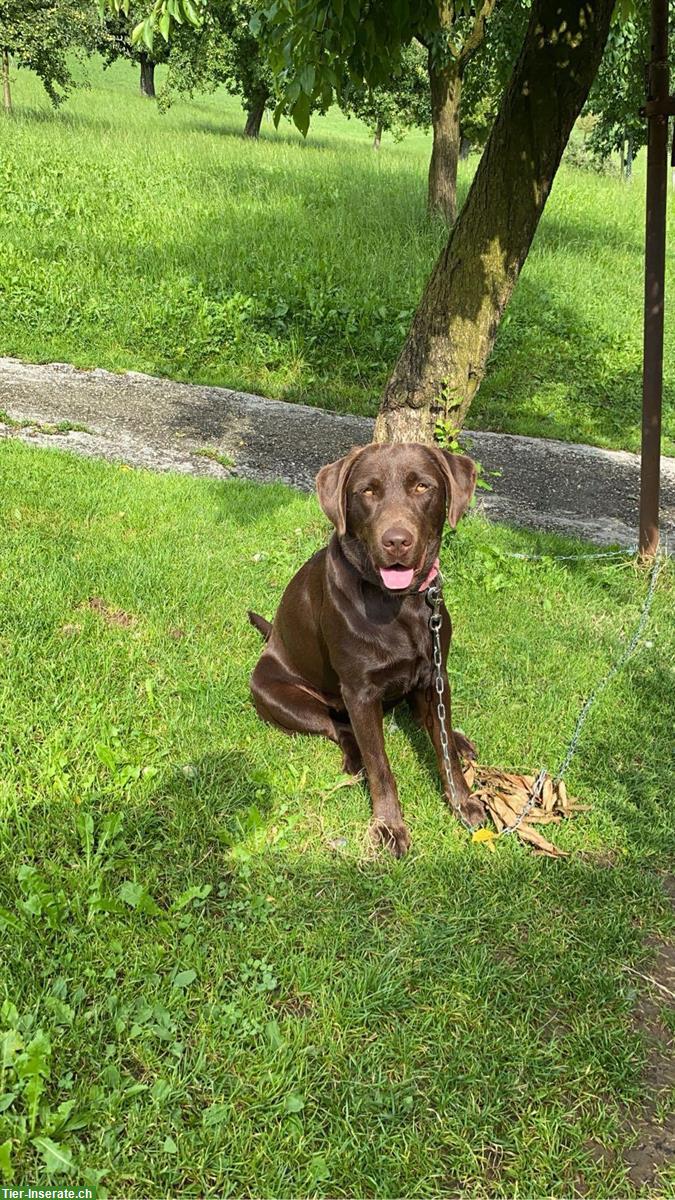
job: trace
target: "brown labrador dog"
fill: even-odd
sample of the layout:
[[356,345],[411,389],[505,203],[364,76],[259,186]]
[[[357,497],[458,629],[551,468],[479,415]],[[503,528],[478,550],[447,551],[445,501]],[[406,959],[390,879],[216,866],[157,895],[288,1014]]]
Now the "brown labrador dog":
[[[372,800],[373,836],[401,857],[411,844],[384,744],[383,712],[404,698],[432,738],[447,796],[434,691],[430,610],[423,594],[436,574],[444,519],[453,529],[471,501],[477,474],[471,459],[417,443],[357,448],[340,460],[322,468],[317,477],[317,498],[336,530],[329,543],[302,566],[285,590],[273,624],[251,612],[248,618],[268,642],[250,680],[253,700],[259,716],[290,733],[321,734],[341,746],[345,771],[356,774],[365,769]],[[474,748],[451,728],[450,692],[445,665],[451,637],[451,621],[443,603],[441,636],[447,733],[454,786],[464,817],[476,827],[486,816],[480,802],[470,797],[461,769],[457,746],[468,752]]]

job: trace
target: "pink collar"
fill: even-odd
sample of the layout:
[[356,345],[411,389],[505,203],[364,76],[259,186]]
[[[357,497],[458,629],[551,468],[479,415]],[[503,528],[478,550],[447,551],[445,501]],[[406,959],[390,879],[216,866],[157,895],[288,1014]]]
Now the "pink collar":
[[426,590],[437,576],[438,575],[440,566],[438,557],[436,558],[429,571],[426,577],[419,587],[417,592],[422,592]]

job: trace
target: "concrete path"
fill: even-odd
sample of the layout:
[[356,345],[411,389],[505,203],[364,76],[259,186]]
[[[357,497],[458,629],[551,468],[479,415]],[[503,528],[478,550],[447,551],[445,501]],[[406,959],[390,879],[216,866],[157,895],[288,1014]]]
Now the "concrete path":
[[[262,482],[281,480],[302,489],[311,489],[319,466],[344,454],[351,446],[371,441],[372,421],[217,388],[177,383],[134,373],[118,375],[101,370],[81,371],[64,364],[36,366],[0,357],[0,407],[12,420],[0,424],[0,437],[18,436],[25,441],[158,470],[222,477],[232,474]],[[636,455],[529,437],[466,431],[474,455],[487,471],[500,471],[492,480],[493,493],[479,493],[480,504],[492,519],[578,536],[601,545],[616,543],[626,548],[636,542],[639,487],[639,461]],[[675,541],[675,459],[663,459],[662,524],[664,540]],[[85,426],[87,431],[49,432],[61,422]],[[206,449],[233,463],[230,469],[202,454]],[[20,427],[21,420],[35,423]]]

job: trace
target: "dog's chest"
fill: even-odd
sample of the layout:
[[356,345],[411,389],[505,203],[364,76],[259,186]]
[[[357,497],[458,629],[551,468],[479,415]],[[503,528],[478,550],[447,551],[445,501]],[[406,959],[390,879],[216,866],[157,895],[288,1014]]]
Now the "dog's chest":
[[375,687],[385,701],[399,698],[417,689],[430,687],[433,671],[432,642],[428,622],[416,616],[414,620],[399,619],[388,624],[371,626],[363,659],[371,685]]

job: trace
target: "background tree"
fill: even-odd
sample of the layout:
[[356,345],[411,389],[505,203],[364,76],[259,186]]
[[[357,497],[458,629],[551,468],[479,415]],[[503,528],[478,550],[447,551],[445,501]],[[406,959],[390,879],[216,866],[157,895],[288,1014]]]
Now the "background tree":
[[586,99],[606,43],[614,0],[588,0],[581,9],[576,0],[536,0],[531,12],[524,43],[461,214],[433,270],[398,361],[384,392],[374,438],[380,441],[432,440],[439,416],[460,427],[482,379],[500,321],[530,247],[569,136]]
[[478,50],[468,62],[463,79],[460,113],[460,129],[463,142],[475,148],[484,147],[495,120],[506,87],[524,39],[530,10],[530,0],[499,0],[486,28],[485,36]]
[[[585,109],[595,120],[588,141],[589,147],[600,161],[606,161],[614,151],[620,154],[622,176],[627,179],[631,178],[633,158],[647,140],[647,123],[640,115],[640,110],[645,101],[645,77],[646,65],[651,58],[650,44],[649,0],[635,0],[631,16],[612,26],[603,58]],[[670,29],[675,28],[675,0],[669,0]]]
[[[614,0],[534,0],[520,52],[464,206],[429,279],[393,373],[385,389],[375,431],[376,441],[432,440],[439,416],[460,425],[481,382],[501,319],[531,245],[571,131],[587,99],[607,41]],[[288,0],[267,10],[265,35],[276,49],[271,61],[297,126],[306,130],[315,98],[328,104],[345,76],[380,83],[386,79],[409,41],[412,21],[418,18],[418,6],[401,1],[381,6],[371,0],[366,18],[357,0],[345,7],[344,0]],[[149,23],[161,18],[166,0],[155,0]],[[479,33],[486,14],[482,8],[473,18]]]
[[437,0],[438,28],[427,33],[428,65],[432,118],[433,140],[428,183],[428,211],[442,213],[450,224],[455,220],[457,209],[456,193],[458,164],[461,142],[460,109],[465,72],[472,58],[481,45],[485,35],[486,24],[495,7],[496,0],[478,0],[473,14],[457,17],[453,0]]
[[167,104],[175,94],[213,91],[223,85],[230,93],[239,97],[246,112],[244,135],[255,138],[259,137],[264,111],[275,108],[274,81],[256,36],[252,33],[250,25],[255,7],[251,0],[212,0],[197,30],[188,22],[173,30],[167,82],[162,99]]
[[383,132],[390,132],[397,141],[411,128],[429,129],[431,122],[431,113],[427,67],[427,53],[420,43],[414,41],[402,51],[400,68],[389,84],[371,88],[366,87],[346,89],[341,104],[343,111],[349,115],[355,115],[374,133],[374,148],[379,149]]
[[0,0],[0,48],[2,57],[3,99],[5,111],[12,112],[10,65],[31,70],[39,77],[53,105],[57,106],[63,101],[76,84],[72,69],[74,56],[90,53],[95,46],[97,29],[96,11],[92,5],[74,0]]
[[[405,74],[405,55],[416,42],[425,47],[433,138],[428,181],[428,211],[441,212],[450,223],[456,218],[457,169],[461,143],[460,107],[464,74],[485,39],[487,23],[499,0],[402,0],[395,4],[387,0],[329,0],[325,3],[290,0],[265,7],[265,0],[148,0],[150,11],[136,34],[150,46],[156,29],[166,32],[183,21],[200,26],[206,43],[216,23],[241,41],[230,71],[230,89],[242,95],[249,109],[248,132],[254,132],[274,92],[281,90],[275,116],[287,111],[303,134],[307,132],[311,111],[326,111],[335,100],[347,108],[359,105],[372,121],[372,95],[388,93],[387,107],[392,119],[396,119],[395,81]],[[247,14],[255,42],[243,42],[241,15]],[[99,0],[118,12],[129,0]],[[208,82],[209,72],[196,62],[201,87]],[[250,63],[255,65],[254,80],[245,78],[241,67]],[[526,5],[528,0],[500,0],[500,4]],[[234,17],[236,33],[227,27]],[[184,79],[190,75],[183,64]],[[267,60],[270,70],[260,67]]]
[[119,59],[126,59],[140,66],[140,93],[145,97],[154,99],[156,95],[155,82],[155,68],[157,64],[167,62],[169,55],[169,43],[160,37],[154,37],[151,51],[144,43],[134,42],[132,33],[147,12],[147,7],[142,0],[134,0],[128,4],[128,12],[109,13],[105,15],[97,43],[97,48],[102,57],[106,67]]
[[497,0],[470,0],[455,4],[453,0],[401,0],[393,5],[390,0],[331,0],[307,4],[305,0],[289,0],[283,5],[274,3],[254,20],[254,29],[261,30],[269,48],[270,66],[283,91],[283,100],[300,131],[307,132],[311,110],[318,105],[324,109],[351,89],[388,87],[401,71],[403,51],[416,39],[426,50],[433,138],[428,181],[428,207],[431,212],[441,212],[450,224],[455,220],[457,171],[460,146],[460,108],[463,78],[466,68],[483,41],[487,24]]

